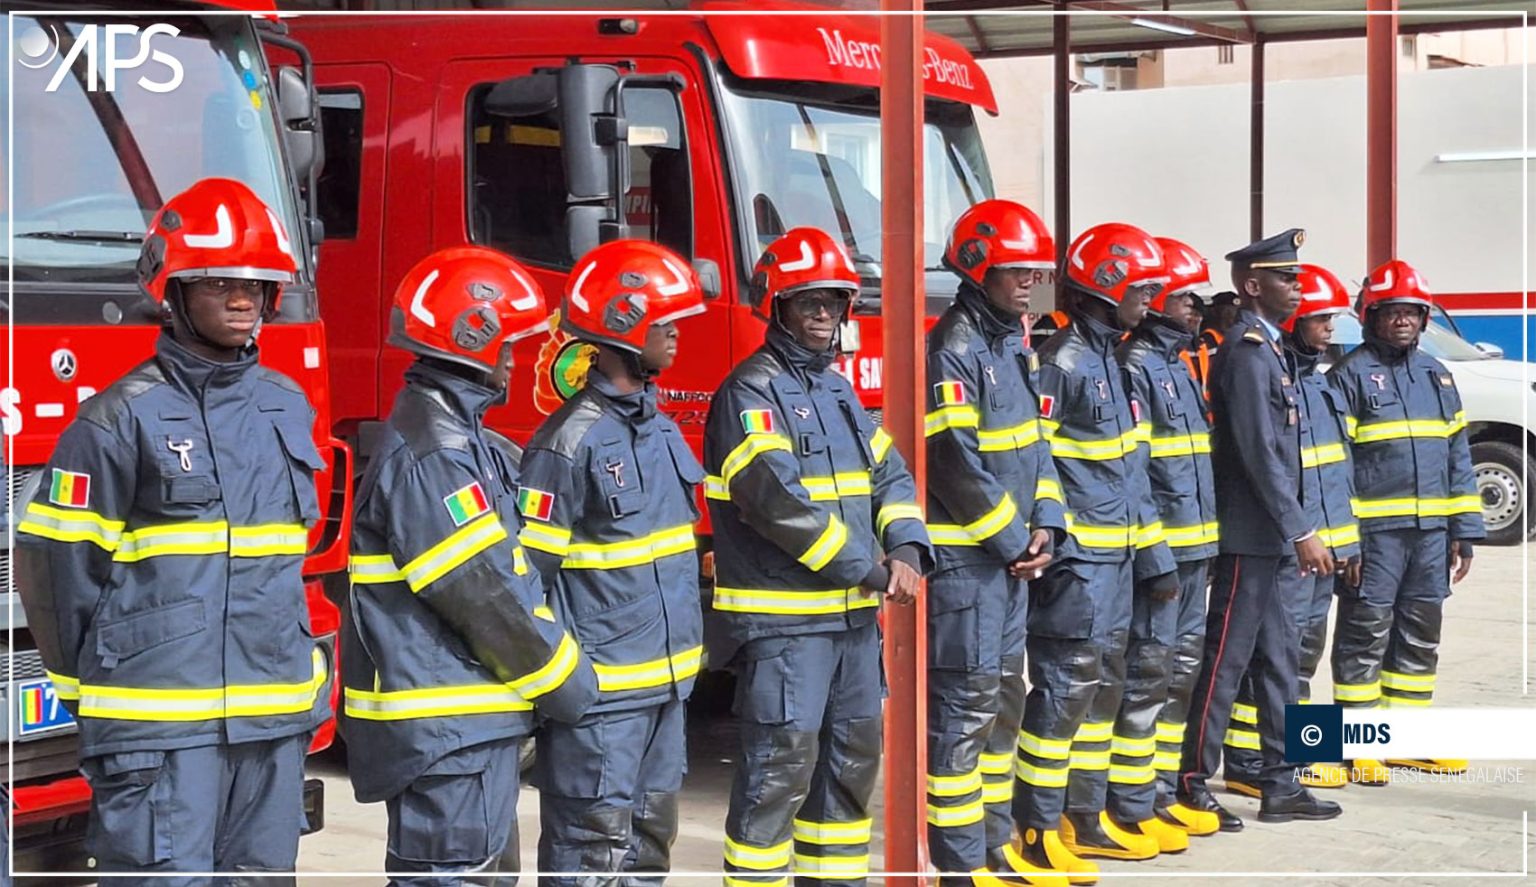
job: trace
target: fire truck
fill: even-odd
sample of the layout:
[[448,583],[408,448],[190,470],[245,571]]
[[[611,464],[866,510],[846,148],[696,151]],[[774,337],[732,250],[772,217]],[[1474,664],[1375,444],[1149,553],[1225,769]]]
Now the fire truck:
[[[24,501],[62,431],[74,419],[78,405],[151,355],[160,328],[155,304],[138,286],[135,267],[145,226],[163,201],[205,176],[242,179],[280,215],[295,245],[298,279],[284,291],[281,316],[261,333],[262,360],[302,384],[318,415],[313,433],[328,466],[317,478],[325,518],[312,530],[305,571],[311,630],[334,670],[339,612],[322,594],[322,578],[345,569],[352,471],[349,447],[330,435],[333,413],[325,333],[319,319],[313,258],[321,227],[306,208],[321,157],[312,86],[303,47],[284,37],[271,3],[220,2],[156,4],[164,12],[153,16],[57,12],[60,3],[13,3],[14,63],[0,77],[0,95],[11,95],[10,187],[0,192],[12,229],[8,305],[11,326],[0,345],[0,360],[10,367],[0,398],[8,471],[7,522]],[[8,621],[7,670],[1,700],[13,749],[4,784],[14,816],[15,866],[21,872],[81,871],[88,867],[81,842],[91,794],[78,769],[74,726],[45,676],[13,586],[10,545],[0,555]],[[323,822],[320,782],[305,785],[312,828]],[[282,47],[298,64],[277,69],[268,65],[265,48]],[[336,728],[331,720],[314,737],[312,752],[330,745]]]
[[[680,321],[679,360],[658,381],[661,405],[699,448],[712,393],[731,368],[761,344],[765,327],[746,299],[752,267],[766,245],[791,227],[809,225],[830,231],[848,246],[863,281],[835,368],[848,378],[868,409],[878,412],[882,398],[879,86],[879,19],[789,3],[772,4],[782,15],[743,14],[763,4],[705,2],[672,14],[306,15],[293,20],[293,33],[313,51],[327,162],[317,188],[327,238],[321,247],[320,286],[325,313],[350,319],[328,328],[337,434],[353,441],[363,461],[400,387],[409,354],[386,347],[392,289],[411,264],[434,249],[471,241],[505,251],[529,267],[554,303],[576,258],[601,241],[626,235],[660,242],[692,260],[710,301],[706,313]],[[978,64],[955,42],[930,33],[925,42],[925,261],[932,316],[953,296],[957,280],[939,266],[947,230],[964,209],[994,193],[974,113],[996,111],[992,87]],[[491,426],[520,442],[583,384],[592,349],[557,332],[518,343],[508,403],[487,415]]]

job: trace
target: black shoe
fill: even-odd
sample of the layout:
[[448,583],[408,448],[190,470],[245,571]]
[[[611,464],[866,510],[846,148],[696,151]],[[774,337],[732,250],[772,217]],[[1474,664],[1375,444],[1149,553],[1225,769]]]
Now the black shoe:
[[1339,816],[1342,810],[1339,804],[1331,801],[1319,800],[1306,790],[1301,790],[1292,794],[1283,796],[1264,796],[1258,818],[1260,822],[1271,823],[1281,823],[1296,820],[1327,820]]
[[1221,832],[1238,832],[1244,829],[1243,820],[1222,806],[1207,788],[1202,788],[1188,792],[1179,792],[1178,802],[1193,809],[1213,813],[1218,817]]

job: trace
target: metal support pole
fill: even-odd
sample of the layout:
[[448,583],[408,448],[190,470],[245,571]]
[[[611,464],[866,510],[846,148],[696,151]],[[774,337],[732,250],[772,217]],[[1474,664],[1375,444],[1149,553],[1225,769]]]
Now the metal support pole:
[[1367,267],[1372,268],[1394,257],[1396,249],[1397,217],[1397,63],[1398,21],[1396,0],[1368,0],[1366,32],[1367,82],[1367,124],[1366,201]]
[[[923,417],[925,305],[923,207],[923,101],[921,0],[883,0],[881,21],[882,264],[883,272],[882,299],[884,359],[884,424],[914,475],[919,496],[924,495],[926,474]],[[885,871],[912,873],[926,870],[926,622],[922,597],[915,606],[884,609],[884,664],[890,691],[885,707]],[[884,883],[917,887],[923,878],[887,878]]]
[[1250,82],[1250,241],[1256,241],[1264,237],[1264,200],[1265,78],[1264,67],[1266,42],[1261,38],[1256,38],[1252,46],[1252,61]]
[[1053,56],[1054,78],[1053,102],[1054,185],[1055,221],[1053,234],[1059,249],[1063,251],[1072,240],[1070,157],[1071,143],[1070,120],[1071,72],[1070,45],[1070,14],[1059,8],[1053,18]]

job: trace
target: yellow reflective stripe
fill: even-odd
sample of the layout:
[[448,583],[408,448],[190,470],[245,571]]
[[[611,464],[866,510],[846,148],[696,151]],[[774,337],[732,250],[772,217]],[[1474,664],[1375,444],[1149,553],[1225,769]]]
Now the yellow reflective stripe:
[[1231,719],[1240,723],[1251,724],[1258,724],[1258,711],[1255,705],[1240,703],[1234,703],[1232,708]]
[[114,561],[128,563],[136,562],[152,557],[174,555],[221,554],[229,550],[229,527],[225,521],[208,521],[148,526],[124,532],[114,556]]
[[979,790],[982,784],[981,773],[979,768],[968,773],[955,775],[927,774],[927,794],[938,797],[953,797],[966,795]]
[[1159,436],[1150,436],[1150,454],[1152,458],[1167,458],[1211,453],[1210,436],[1208,432],[1196,432],[1185,435]]
[[1136,757],[1150,755],[1155,752],[1156,736],[1141,738],[1132,738],[1113,735],[1111,743],[1111,751],[1115,754]]
[[1458,411],[1452,420],[1424,419],[1399,420],[1366,424],[1356,424],[1352,430],[1351,437],[1359,444],[1409,438],[1436,439],[1447,438],[1466,428],[1465,412]]
[[515,574],[521,576],[528,574],[529,570],[524,549],[520,545],[513,548],[513,569]]
[[1358,685],[1334,684],[1333,693],[1335,701],[1344,702],[1368,702],[1378,700],[1381,695],[1380,681],[1371,683]]
[[1155,770],[1164,772],[1177,773],[1181,768],[1181,753],[1158,751],[1153,757],[1153,766]]
[[62,509],[34,502],[27,506],[24,519],[16,526],[16,531],[55,541],[71,543],[83,541],[90,542],[109,552],[117,550],[125,523],[109,519],[95,512],[73,509]]
[[924,516],[919,506],[914,503],[891,503],[880,508],[876,516],[876,530],[878,535],[883,535],[887,527],[892,523],[898,520],[909,519],[916,520],[920,522],[924,520]]
[[842,498],[857,496],[868,496],[873,493],[869,471],[856,472],[841,472],[831,476],[813,476],[801,478],[801,483],[807,491],[812,501],[836,501]]
[[1437,675],[1431,674],[1418,675],[1399,673],[1382,670],[1380,674],[1380,683],[1383,689],[1413,692],[1428,692],[1434,690]]
[[1319,538],[1326,546],[1335,548],[1353,544],[1358,544],[1361,540],[1360,531],[1358,523],[1351,523],[1331,528],[1320,528],[1317,532]]
[[1355,439],[1357,435],[1359,426],[1359,422],[1357,418],[1353,416],[1345,416],[1346,434],[1351,440]]
[[597,676],[599,689],[604,692],[615,692],[664,686],[683,681],[696,675],[700,671],[704,647],[696,646],[672,655],[630,665],[592,664]]
[[793,823],[793,840],[821,846],[856,845],[868,843],[872,835],[873,818],[844,822],[823,822],[804,820],[796,818]]
[[1080,726],[1073,739],[1074,742],[1090,742],[1107,741],[1111,738],[1114,724],[1110,722],[1085,722]]
[[817,879],[865,878],[869,871],[869,854],[821,857],[797,852],[793,856],[796,876]]
[[994,754],[983,752],[979,757],[979,771],[985,775],[1010,775],[1014,756],[1008,752]]
[[230,555],[236,557],[257,557],[306,554],[308,548],[308,531],[300,524],[269,524],[257,526],[231,528]]
[[927,822],[931,825],[942,828],[970,825],[981,821],[985,814],[984,799],[978,798],[973,801],[954,806],[942,806],[927,804]]
[[1035,497],[1036,501],[1047,500],[1052,500],[1060,503],[1064,503],[1061,487],[1057,481],[1049,478],[1040,478],[1037,482]]
[[190,689],[139,688],[82,684],[77,686],[80,716],[121,720],[167,722],[202,721],[236,717],[270,716],[305,712],[311,709],[328,677],[324,655],[316,648],[312,653],[312,677],[305,681],[283,684],[234,685],[221,687]]
[[861,588],[805,591],[774,589],[745,589],[715,587],[712,608],[717,611],[767,614],[774,615],[827,615],[843,613],[851,610],[880,606],[879,595],[864,592]]
[[1303,448],[1301,452],[1302,468],[1312,468],[1342,462],[1347,458],[1346,451],[1342,443],[1333,443],[1318,446]]
[[1001,502],[977,520],[965,525],[949,524],[934,524],[929,527],[930,539],[934,544],[962,546],[977,545],[1005,529],[1017,516],[1018,510],[1010,494],[1005,493]]
[[1119,784],[1142,785],[1153,781],[1156,777],[1155,769],[1150,764],[1141,766],[1133,766],[1111,765],[1108,772],[1108,781]]
[[1164,539],[1170,548],[1189,547],[1203,545],[1214,544],[1219,541],[1219,525],[1216,521],[1202,524],[1178,527],[1164,527]]
[[770,871],[788,868],[793,842],[789,840],[770,847],[755,847],[737,842],[727,835],[724,840],[724,858],[727,863],[738,868],[760,871]]
[[526,521],[519,532],[519,541],[525,547],[559,557],[564,557],[568,551],[571,543],[571,531],[548,523]]
[[1066,764],[1059,767],[1038,767],[1021,759],[1015,762],[1015,777],[1029,785],[1048,788],[1064,787],[1068,784],[1070,772]]
[[848,532],[846,527],[836,514],[829,515],[828,525],[825,530],[797,560],[813,571],[819,571],[829,564],[843,548],[847,542]]
[[343,708],[347,716],[361,720],[390,721],[474,714],[508,713],[532,711],[534,706],[504,684],[482,684],[438,687],[396,691],[364,691],[343,687]]
[[348,564],[349,580],[356,585],[379,584],[405,581],[405,577],[389,554],[376,555],[354,554],[349,557]]
[[643,537],[607,543],[587,542],[572,542],[561,564],[561,569],[615,569],[649,564],[668,556],[693,552],[697,548],[693,527],[689,524],[659,530]]
[[729,872],[723,878],[725,887],[788,887],[788,876],[774,878],[763,878],[756,876],[733,877]]
[[1063,740],[1047,739],[1021,730],[1018,735],[1017,746],[1018,750],[1039,758],[1060,760],[1065,761],[1070,757],[1071,740]]
[[1353,504],[1356,518],[1375,518],[1405,516],[1428,517],[1444,517],[1459,514],[1481,512],[1481,500],[1477,494],[1443,498],[1415,498],[1411,497],[1373,500],[1356,500]]
[[979,413],[973,405],[943,407],[925,415],[924,423],[925,437],[931,437],[946,430],[966,428],[977,428],[979,424]]
[[1086,751],[1074,750],[1071,755],[1070,762],[1070,768],[1074,770],[1081,770],[1092,771],[1107,770],[1110,765],[1110,753],[1106,751]]
[[729,488],[723,478],[713,475],[707,475],[704,482],[704,492],[706,499],[721,501],[730,501]]
[[490,512],[468,524],[406,564],[402,570],[412,591],[418,593],[440,578],[496,543],[507,539],[507,533],[495,512]]
[[1158,742],[1173,743],[1182,743],[1185,731],[1185,725],[1158,721],[1156,729],[1156,738]]
[[1025,449],[1041,440],[1040,420],[1032,419],[1022,423],[1001,429],[982,429],[978,431],[979,452],[1003,452]]
[[1147,548],[1165,541],[1165,532],[1160,520],[1149,525],[1136,527],[1136,547],[1140,549]]
[[883,463],[894,441],[883,427],[876,427],[870,442],[876,464]]
[[981,799],[983,804],[990,804],[1005,803],[1011,800],[1013,793],[1013,780],[1011,774],[1007,774],[1000,780],[988,780],[984,782],[983,790]]
[[1122,458],[1134,451],[1141,437],[1141,432],[1135,427],[1114,438],[1095,440],[1079,440],[1063,436],[1058,433],[1050,436],[1052,457],[1093,461],[1107,461]]
[[763,453],[779,450],[792,453],[793,449],[789,440],[779,434],[754,433],[746,436],[724,459],[722,463],[721,476],[726,486],[757,457]]
[[1427,707],[1432,704],[1432,700],[1428,698],[1414,698],[1388,695],[1381,698],[1381,707],[1386,708],[1419,707]]
[[[508,686],[525,699],[532,700],[556,689],[563,684],[579,663],[581,650],[570,633],[564,633],[560,643],[548,662],[540,668],[509,683]],[[537,607],[533,615],[539,616]],[[551,613],[548,621],[554,621]]]
[[80,684],[77,678],[46,670],[45,674],[52,683],[57,697],[62,700],[72,701],[80,699]]
[[1256,732],[1230,728],[1225,732],[1224,744],[1233,748],[1253,750],[1260,750],[1260,735]]

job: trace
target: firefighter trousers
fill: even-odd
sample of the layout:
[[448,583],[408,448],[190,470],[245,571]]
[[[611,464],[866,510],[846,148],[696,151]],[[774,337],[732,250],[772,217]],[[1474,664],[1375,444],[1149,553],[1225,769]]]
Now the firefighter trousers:
[[1002,565],[972,565],[945,571],[929,579],[927,610],[929,663],[928,680],[928,740],[927,815],[930,856],[938,871],[965,874],[985,865],[987,850],[1004,847],[1012,838],[1011,812],[1014,751],[1023,714],[1027,592],[1023,582],[1011,577]]
[[575,724],[548,722],[539,730],[536,785],[540,790],[541,830],[538,848],[539,871],[552,873],[626,873],[622,876],[540,877],[541,885],[659,884],[670,867],[670,851],[677,834],[677,798],[686,770],[685,701],[677,699],[634,710],[590,713]]
[[[93,792],[85,846],[101,873],[244,872],[291,872],[295,869],[299,837],[303,827],[303,767],[310,737],[308,733],[281,739],[160,751],[132,751],[89,757],[80,764]],[[169,881],[157,875],[140,878],[110,878],[110,885],[175,885],[179,887],[214,884],[292,884],[294,879],[180,878]]]
[[1171,803],[1177,776],[1191,697],[1203,655],[1208,587],[1208,560],[1178,563],[1180,589],[1175,646],[1170,658],[1170,674],[1166,701],[1156,718],[1156,750],[1153,764],[1157,774],[1159,800]]
[[[386,800],[388,822],[386,868],[395,887],[452,887],[466,883],[511,885],[517,881],[516,841],[511,840],[516,826],[516,807],[519,789],[519,765],[521,737],[493,741],[455,750],[432,764],[400,794]],[[351,766],[367,766],[355,760]]]
[[1361,588],[1340,595],[1332,654],[1335,703],[1349,707],[1420,707],[1430,705],[1434,689],[1444,601],[1450,594],[1447,532],[1443,530],[1400,529],[1362,533]]
[[762,638],[746,642],[732,661],[738,676],[736,707],[741,733],[741,756],[736,765],[725,829],[724,860],[727,886],[782,885],[791,871],[801,887],[862,885],[870,868],[869,850],[872,822],[868,807],[879,768],[882,738],[882,699],[884,695],[879,628],[873,623],[844,631]]
[[1103,809],[1113,721],[1118,710],[1124,678],[1124,652],[1132,609],[1132,578],[1131,559],[1107,563],[1070,560],[1052,564],[1041,579],[1031,584],[1027,636],[1029,688],[1023,722],[1018,735],[1012,814],[1019,828],[1056,829],[1068,801],[1096,811]]
[[1245,673],[1251,675],[1259,718],[1261,768],[1257,785],[1265,796],[1285,797],[1300,791],[1294,767],[1284,760],[1284,705],[1295,702],[1300,649],[1299,626],[1303,601],[1314,585],[1300,576],[1295,555],[1273,556],[1222,554],[1215,561],[1207,622],[1204,658],[1195,686],[1182,755],[1178,792],[1191,793],[1201,790],[1220,761],[1227,724]]

